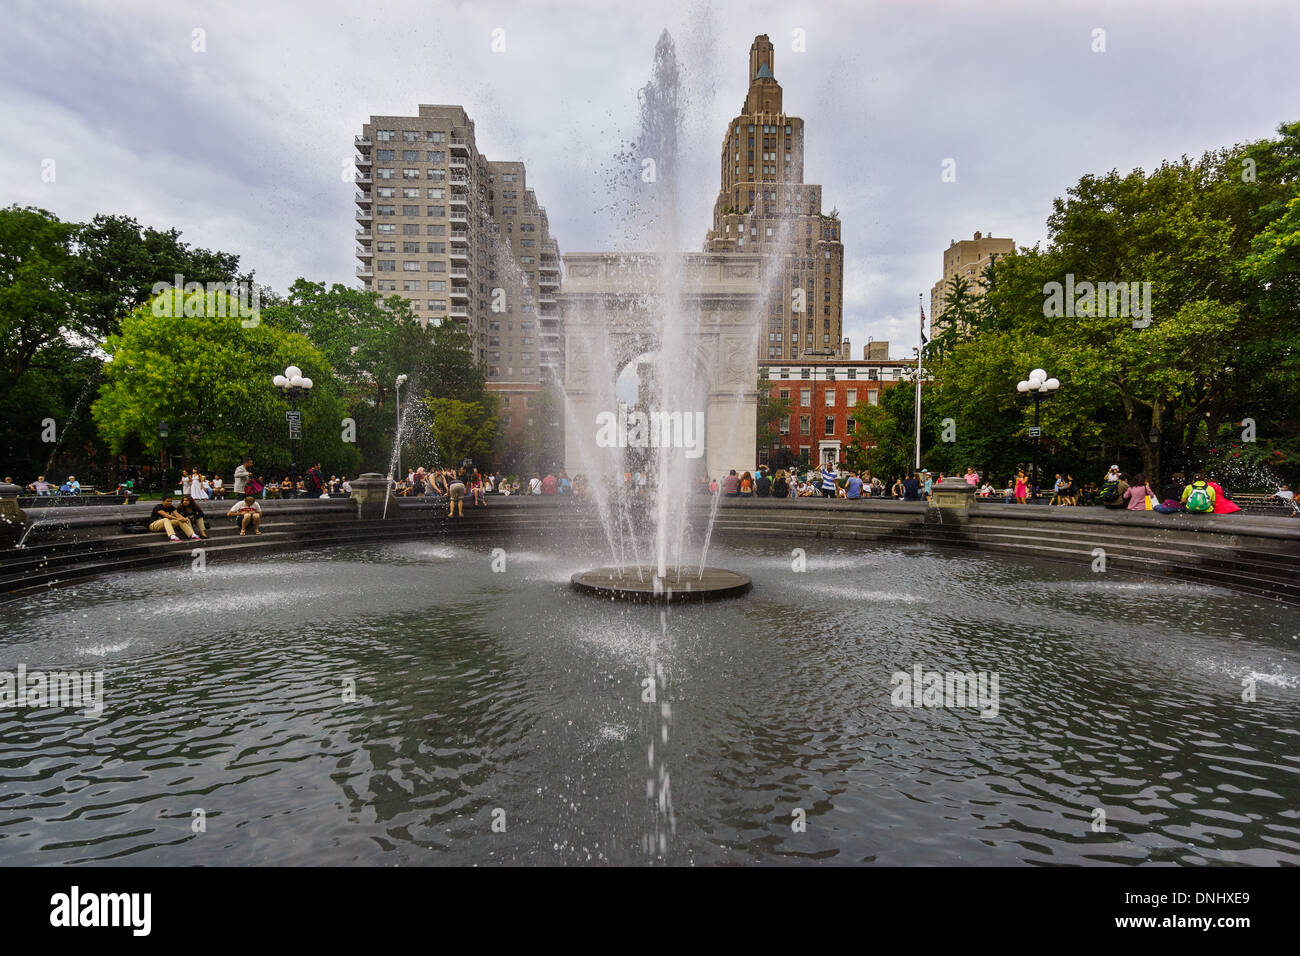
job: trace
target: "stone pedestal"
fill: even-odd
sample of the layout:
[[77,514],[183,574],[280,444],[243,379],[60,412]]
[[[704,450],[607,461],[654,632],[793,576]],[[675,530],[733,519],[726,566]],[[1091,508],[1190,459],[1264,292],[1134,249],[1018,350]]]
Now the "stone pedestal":
[[945,476],[941,482],[937,482],[932,485],[931,492],[930,507],[934,508],[966,511],[970,509],[975,501],[977,489],[967,483],[965,479],[959,476],[951,477]]
[[352,490],[351,499],[357,504],[357,516],[359,520],[376,520],[384,518],[386,501],[388,513],[396,516],[398,507],[397,499],[390,492],[391,484],[385,476],[375,473],[365,473],[350,482]]
[[22,489],[19,486],[7,483],[0,483],[0,546],[11,547],[20,540],[26,528],[28,521],[26,513],[18,507],[17,499]]

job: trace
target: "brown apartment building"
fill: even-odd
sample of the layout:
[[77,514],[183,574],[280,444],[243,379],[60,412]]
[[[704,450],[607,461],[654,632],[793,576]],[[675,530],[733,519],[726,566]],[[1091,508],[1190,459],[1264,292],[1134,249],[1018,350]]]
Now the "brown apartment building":
[[953,241],[943,254],[943,277],[932,287],[930,313],[934,335],[940,332],[944,325],[941,317],[946,303],[946,295],[951,279],[957,275],[966,279],[969,292],[972,297],[983,295],[983,288],[980,282],[984,269],[998,257],[1015,251],[1014,239],[1008,238],[998,238],[976,231],[971,240]]
[[561,277],[558,243],[550,234],[546,211],[528,186],[523,163],[490,160],[478,151],[473,122],[460,106],[420,104],[417,116],[371,116],[354,142],[357,152],[357,275],[366,290],[406,297],[423,322],[459,321],[472,333],[476,357],[485,366],[489,388],[504,395],[503,420],[526,413],[528,396],[549,378],[562,379],[563,335],[556,299]]
[[759,35],[751,46],[747,76],[748,92],[740,114],[729,124],[721,149],[721,185],[704,247],[707,252],[761,252],[770,255],[764,306],[766,321],[757,356],[760,362],[791,360],[810,354],[841,356],[843,321],[843,249],[839,216],[822,214],[822,186],[804,183],[804,121],[784,113],[781,87],[774,77],[774,50],[767,35]]

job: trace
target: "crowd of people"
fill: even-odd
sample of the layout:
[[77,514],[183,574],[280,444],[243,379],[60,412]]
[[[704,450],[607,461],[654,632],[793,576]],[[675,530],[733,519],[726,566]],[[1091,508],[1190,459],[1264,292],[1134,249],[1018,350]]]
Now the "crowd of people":
[[[706,491],[734,498],[781,498],[824,497],[850,500],[876,498],[909,501],[931,500],[936,485],[946,480],[923,470],[883,480],[867,471],[856,472],[826,463],[821,468],[804,472],[759,466],[756,472],[730,470],[727,475],[709,480]],[[1111,465],[1099,483],[1079,484],[1071,473],[1056,474],[1048,506],[1098,505],[1114,510],[1227,514],[1242,510],[1229,497],[1220,484],[1197,472],[1189,479],[1184,473],[1176,473],[1158,490],[1141,474],[1130,475]],[[1006,504],[1027,504],[1037,494],[1029,475],[1021,469],[1008,479],[1004,488],[998,491],[991,479],[983,478],[971,467],[959,478],[981,498],[1002,498]],[[1283,483],[1273,497],[1286,504],[1290,515],[1300,517],[1300,506],[1288,484]]]

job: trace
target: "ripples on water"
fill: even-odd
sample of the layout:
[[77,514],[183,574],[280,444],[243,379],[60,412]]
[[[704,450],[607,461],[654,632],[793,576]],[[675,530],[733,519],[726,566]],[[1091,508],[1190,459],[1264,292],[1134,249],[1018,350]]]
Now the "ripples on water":
[[[604,559],[586,553],[507,549],[507,572],[491,573],[489,550],[440,545],[401,545],[252,560],[199,572],[150,571],[92,582],[0,609],[0,669],[105,669],[106,709],[101,720],[55,709],[0,712],[0,863],[123,862],[140,864],[814,862],[841,864],[1300,863],[1300,673],[1295,610],[1224,591],[920,549],[809,552],[807,574],[791,573],[788,551],[768,546],[714,552],[709,562],[752,573],[755,590],[741,601],[667,611],[602,602],[567,590],[569,575]],[[926,670],[997,671],[1001,683],[997,718],[983,720],[975,709],[901,709],[890,704],[890,676],[919,662]],[[671,772],[671,799],[660,812],[654,800],[656,767]],[[642,681],[658,665],[657,704],[642,703]],[[667,852],[646,854],[646,834],[663,832]],[[1243,703],[1243,679],[1253,683],[1257,700]],[[1094,831],[1095,809],[1105,810],[1105,832]],[[204,811],[206,832],[194,832],[195,809]]]

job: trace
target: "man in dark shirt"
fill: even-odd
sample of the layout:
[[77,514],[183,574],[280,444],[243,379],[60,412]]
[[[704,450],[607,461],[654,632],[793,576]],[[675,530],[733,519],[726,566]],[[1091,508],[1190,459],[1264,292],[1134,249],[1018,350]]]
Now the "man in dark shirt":
[[760,470],[759,474],[755,482],[755,492],[758,497],[766,498],[770,496],[772,487],[772,480],[765,470]]
[[165,533],[172,542],[181,540],[176,531],[178,530],[191,540],[199,540],[188,520],[175,509],[172,496],[167,495],[151,511],[149,527],[150,531]]
[[904,492],[904,500],[920,500],[921,483],[919,478],[914,474],[903,480]]

